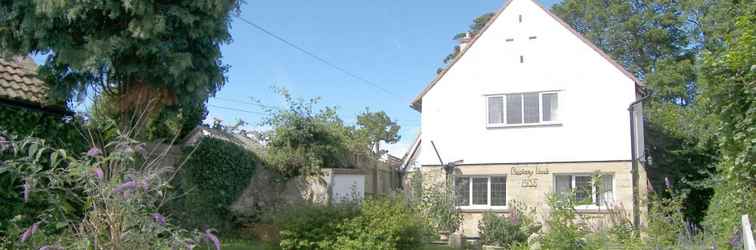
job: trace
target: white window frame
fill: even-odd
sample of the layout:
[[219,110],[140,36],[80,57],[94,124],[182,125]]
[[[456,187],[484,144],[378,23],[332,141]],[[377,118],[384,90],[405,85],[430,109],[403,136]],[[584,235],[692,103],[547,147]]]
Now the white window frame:
[[[487,128],[517,127],[542,126],[560,125],[563,123],[559,120],[543,121],[543,94],[556,94],[558,99],[561,100],[562,90],[550,90],[548,91],[517,92],[510,93],[496,94],[484,95],[485,107],[485,123]],[[539,122],[535,123],[525,123],[525,114],[524,109],[525,105],[524,94],[538,93]],[[507,95],[521,95],[521,119],[522,123],[516,124],[507,124]],[[489,118],[489,104],[488,102],[490,97],[502,97],[502,109],[503,123],[490,123]],[[559,100],[557,104],[559,106]],[[558,111],[561,108],[557,108]]]
[[[469,178],[469,191],[468,196],[469,205],[465,206],[455,206],[459,209],[466,210],[501,210],[508,209],[509,193],[509,189],[508,185],[509,179],[507,175],[462,175],[460,176],[454,176],[454,181],[457,178]],[[501,206],[502,205],[491,205],[492,197],[492,189],[491,191],[492,180],[491,182],[492,177],[505,177],[505,194],[505,205]],[[487,204],[483,205],[477,205],[473,204],[473,178],[487,178]],[[455,195],[455,204],[456,202],[456,193]],[[456,180],[453,184],[456,185]],[[456,186],[455,188],[452,190],[456,190]]]
[[[593,178],[596,174],[580,173],[563,173],[555,174],[553,179],[554,193],[557,193],[557,176],[571,176],[570,185],[571,190],[574,191],[576,188],[575,177],[589,177]],[[606,208],[606,204],[602,204],[596,205],[596,201],[597,195],[596,185],[591,185],[591,204],[579,205],[575,206],[575,209],[600,209]],[[616,193],[616,179],[614,174],[610,173],[603,173],[599,176],[607,175],[612,176],[612,201],[608,201],[609,205],[613,205],[615,202],[614,198]],[[593,180],[590,181],[593,183]]]

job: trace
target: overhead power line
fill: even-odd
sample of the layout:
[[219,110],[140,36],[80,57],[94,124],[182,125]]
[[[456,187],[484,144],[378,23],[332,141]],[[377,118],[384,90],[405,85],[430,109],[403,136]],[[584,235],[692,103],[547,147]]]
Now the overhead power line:
[[261,108],[268,109],[277,109],[277,107],[254,102],[250,102],[236,99],[225,98],[219,97],[213,97],[213,98],[218,100],[230,102],[240,104],[253,105]]
[[207,104],[207,106],[233,111],[241,112],[246,113],[261,115],[265,115],[267,114],[263,112],[253,111],[243,109],[228,107],[210,104]]
[[318,61],[347,75],[363,83],[371,86],[386,93],[393,96],[400,97],[400,95],[398,95],[392,91],[383,87],[378,84],[363,77],[355,73],[350,72],[344,68],[339,66],[308,50],[291,42],[284,38],[261,26],[253,22],[246,19],[239,15],[236,15],[239,19],[256,29],[293,48],[313,58]]

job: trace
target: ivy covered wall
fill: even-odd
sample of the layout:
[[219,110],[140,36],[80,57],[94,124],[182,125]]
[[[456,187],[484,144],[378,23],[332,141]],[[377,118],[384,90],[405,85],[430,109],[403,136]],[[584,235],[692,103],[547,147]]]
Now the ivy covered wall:
[[5,105],[0,105],[0,130],[19,137],[31,136],[40,138],[45,140],[52,145],[56,147],[64,148],[72,152],[83,152],[87,147],[87,143],[80,131],[80,127],[77,120],[72,119],[68,122],[64,121],[64,116],[60,114],[54,114],[17,107]]
[[173,217],[179,219],[185,226],[197,228],[206,225],[224,231],[234,228],[234,219],[229,210],[231,205],[248,185],[257,168],[261,166],[261,160],[257,155],[241,146],[224,140],[206,137],[200,140],[196,146],[185,148],[184,155],[189,157],[181,168],[174,182],[177,197],[172,201],[171,208]]

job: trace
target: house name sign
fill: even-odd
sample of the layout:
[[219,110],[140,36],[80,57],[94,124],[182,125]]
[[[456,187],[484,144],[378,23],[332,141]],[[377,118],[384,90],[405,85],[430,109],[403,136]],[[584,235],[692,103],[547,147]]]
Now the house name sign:
[[534,168],[521,168],[513,167],[511,170],[511,175],[519,176],[523,176],[522,178],[521,187],[530,187],[534,188],[537,187],[538,180],[537,175],[546,175],[550,174],[549,168],[541,168],[537,166]]

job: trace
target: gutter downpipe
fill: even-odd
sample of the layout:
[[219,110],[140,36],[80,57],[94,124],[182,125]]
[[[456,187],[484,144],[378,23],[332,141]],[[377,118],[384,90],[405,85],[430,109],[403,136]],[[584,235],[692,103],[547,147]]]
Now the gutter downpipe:
[[636,137],[635,118],[634,114],[635,110],[635,105],[641,103],[651,96],[650,93],[637,100],[631,103],[628,108],[630,122],[631,144],[631,158],[632,168],[631,172],[632,176],[633,194],[633,226],[635,231],[639,233],[640,227],[640,197],[638,183],[639,185],[639,169],[637,157],[638,153],[637,151],[636,144],[637,139]]

